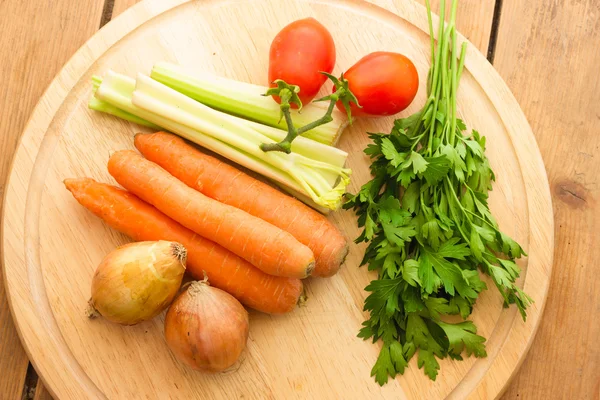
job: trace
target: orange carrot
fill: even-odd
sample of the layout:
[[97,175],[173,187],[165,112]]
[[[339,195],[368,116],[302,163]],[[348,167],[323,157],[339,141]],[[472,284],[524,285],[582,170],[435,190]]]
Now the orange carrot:
[[272,275],[296,278],[306,278],[314,268],[314,255],[310,249],[298,241],[290,234],[273,225],[236,208],[209,198],[189,187],[156,164],[145,159],[134,151],[127,150],[114,153],[110,158],[108,165],[109,172],[122,186],[178,222],[202,236],[217,243],[246,260],[263,271]]
[[313,251],[316,263],[313,275],[320,276],[330,276],[336,273],[348,252],[347,242],[337,228],[324,216],[299,201],[256,179],[230,165],[200,151],[193,147],[177,136],[163,132],[149,134],[136,134],[135,145],[146,158],[158,164],[189,186],[216,200],[243,210],[276,226],[292,234],[297,240],[306,245]]
[[303,289],[302,282],[298,279],[271,276],[257,269],[246,261],[213,242],[203,238],[189,230],[132,194],[113,186],[97,182],[89,178],[65,179],[64,184],[80,204],[102,219],[110,226],[137,241],[169,240],[181,243],[186,247],[188,252],[187,271],[196,279],[203,279],[206,271],[210,284],[228,292],[248,307],[267,313],[278,314],[292,311],[298,302]]

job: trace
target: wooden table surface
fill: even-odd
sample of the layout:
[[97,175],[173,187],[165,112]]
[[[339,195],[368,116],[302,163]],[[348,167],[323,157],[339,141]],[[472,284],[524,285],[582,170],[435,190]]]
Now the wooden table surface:
[[[600,0],[460,0],[458,23],[460,30],[485,54],[508,84],[526,114],[535,134],[546,166],[553,199],[556,244],[552,282],[544,316],[529,355],[504,395],[503,399],[600,399],[600,292],[594,270],[600,257],[600,211],[598,207],[600,156],[597,152],[600,146],[600,51]],[[134,0],[0,0],[0,190],[0,198],[3,193],[12,157],[21,133],[34,106],[54,76],[77,49],[102,26],[138,1]],[[4,285],[0,274],[0,399],[51,399],[29,362],[16,333],[7,303]]]

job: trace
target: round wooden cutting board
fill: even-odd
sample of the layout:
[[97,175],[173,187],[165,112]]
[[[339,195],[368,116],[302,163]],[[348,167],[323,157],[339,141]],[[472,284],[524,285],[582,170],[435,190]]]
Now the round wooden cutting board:
[[[523,271],[520,283],[535,301],[524,323],[514,307],[503,309],[501,297],[490,280],[471,317],[487,340],[487,359],[467,358],[463,361],[443,360],[437,381],[430,381],[412,360],[406,373],[381,388],[369,375],[381,346],[355,337],[367,314],[362,311],[366,285],[375,275],[358,266],[365,246],[353,245],[342,271],[331,279],[310,279],[307,283],[309,302],[288,315],[273,316],[252,312],[248,351],[238,370],[215,376],[194,371],[177,362],[168,350],[163,335],[163,316],[134,327],[121,327],[102,320],[88,320],[84,314],[92,275],[99,261],[116,246],[129,241],[79,205],[63,187],[64,178],[89,176],[103,182],[113,182],[105,167],[111,150],[133,148],[132,137],[139,127],[86,109],[91,92],[90,76],[112,69],[133,76],[139,71],[148,73],[155,62],[163,60],[190,66],[240,80],[265,84],[270,42],[276,33],[291,21],[311,15],[330,29],[337,46],[336,74],[373,50],[399,51],[414,60],[422,81],[417,98],[404,117],[420,108],[426,95],[424,85],[430,59],[425,8],[409,0],[379,0],[376,5],[356,0],[146,0],[107,25],[75,54],[50,86],[33,113],[16,154],[5,199],[2,249],[6,284],[13,315],[23,343],[35,367],[49,389],[59,399],[109,398],[114,399],[156,398],[253,399],[388,399],[497,398],[525,357],[539,323],[549,284],[553,250],[553,223],[549,190],[542,160],[529,125],[510,91],[485,58],[470,44],[459,92],[458,111],[469,127],[479,130],[488,138],[488,154],[497,177],[490,203],[502,229],[521,243],[530,256],[520,261]],[[339,146],[350,153],[349,166],[354,170],[350,190],[354,192],[369,179],[368,160],[362,152],[368,141],[366,132],[389,132],[393,118],[359,120],[342,136]],[[340,210],[329,217],[353,240],[359,233],[354,215]]]

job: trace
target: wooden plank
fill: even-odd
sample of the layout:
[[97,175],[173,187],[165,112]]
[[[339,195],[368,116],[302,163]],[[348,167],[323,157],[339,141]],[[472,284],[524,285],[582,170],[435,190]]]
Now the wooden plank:
[[25,379],[28,362],[27,358],[18,338],[10,313],[6,297],[3,280],[0,276],[0,353],[2,356],[0,359],[0,369],[2,373],[0,380],[0,398],[17,398],[21,395]]
[[[26,2],[18,0],[7,0],[0,3],[0,61],[0,74],[2,81],[0,88],[0,106],[3,116],[0,120],[0,197],[2,197],[9,167],[18,139],[33,108],[49,83],[65,62],[98,27],[103,3],[99,0],[40,2]],[[0,399],[15,399],[21,397],[28,361],[20,343],[11,318],[4,288],[3,275],[0,275],[0,369]]]
[[39,379],[38,383],[33,400],[53,400],[53,398],[46,388],[44,387],[43,382]]
[[555,267],[546,310],[530,353],[506,394],[505,399],[541,399],[546,398],[597,399],[600,392],[600,325],[597,317],[600,305],[600,289],[597,276],[597,263],[600,258],[600,211],[598,207],[600,158],[598,152],[600,145],[600,80],[597,67],[600,63],[600,55],[597,45],[600,41],[600,21],[598,17],[598,0],[570,0],[555,2],[538,0],[525,2],[505,2],[502,10],[494,65],[510,86],[529,119],[538,141],[546,166],[552,191],[555,215]]

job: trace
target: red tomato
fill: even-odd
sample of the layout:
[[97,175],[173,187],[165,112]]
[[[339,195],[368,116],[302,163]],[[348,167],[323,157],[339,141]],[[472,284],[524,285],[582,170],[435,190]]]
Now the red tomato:
[[335,47],[332,36],[325,27],[312,17],[293,22],[285,27],[277,34],[270,47],[269,70],[269,82],[280,79],[286,82],[300,87],[299,96],[303,104],[309,103],[317,94],[323,84],[327,79],[320,71],[332,73],[336,58]]
[[[416,96],[419,83],[418,73],[414,65],[408,58],[401,54],[389,52],[374,52],[361,59],[344,73],[344,78],[348,80],[349,89],[353,92],[362,108],[358,108],[355,104],[351,102],[351,111],[353,116],[363,116],[367,115],[378,116],[393,115],[407,108]],[[345,112],[342,103],[338,101],[337,108]]]

